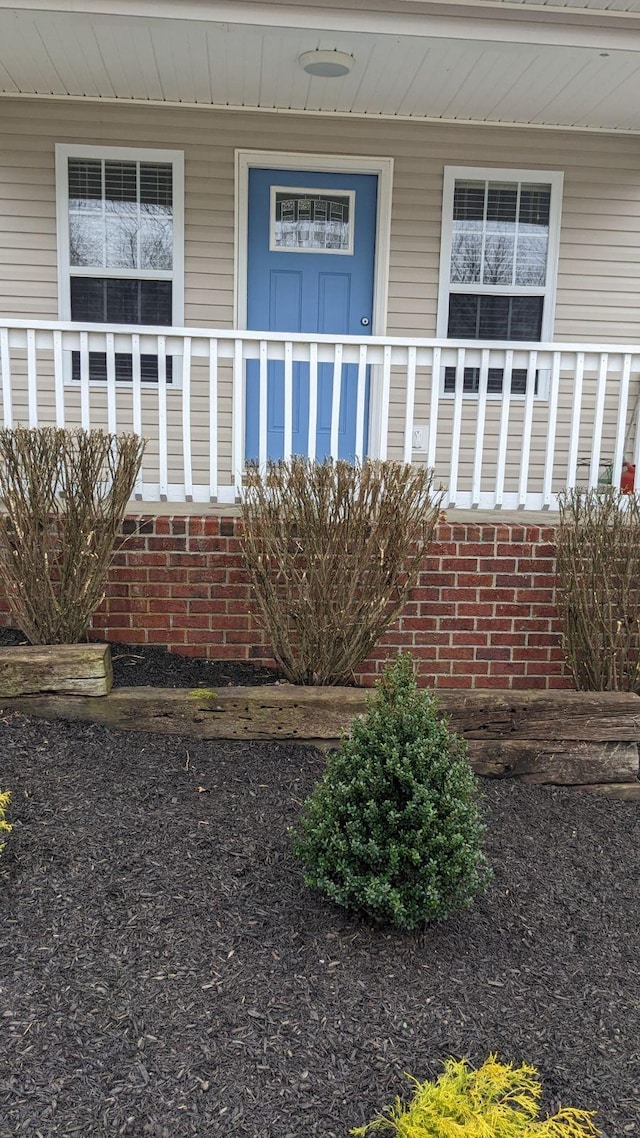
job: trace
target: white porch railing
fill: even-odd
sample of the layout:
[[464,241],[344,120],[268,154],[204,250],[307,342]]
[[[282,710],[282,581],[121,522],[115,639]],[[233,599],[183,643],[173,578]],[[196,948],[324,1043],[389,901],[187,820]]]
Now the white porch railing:
[[[101,427],[113,431],[135,431],[150,440],[135,496],[142,501],[234,502],[240,490],[244,465],[247,362],[252,361],[258,460],[264,464],[268,455],[268,390],[274,364],[284,393],[280,451],[287,458],[294,448],[295,387],[302,382],[307,392],[302,430],[306,453],[315,458],[319,419],[318,378],[322,369],[331,376],[325,452],[337,455],[347,368],[355,391],[354,453],[427,463],[447,491],[445,504],[463,508],[554,509],[559,490],[581,484],[593,486],[606,477],[619,484],[623,460],[640,464],[640,345],[461,343],[431,339],[329,337],[189,328],[177,329],[0,320],[1,420],[8,426],[20,424]],[[105,377],[101,383],[90,377],[90,353],[100,353]],[[118,381],[117,370],[121,357],[128,357],[129,381]],[[149,383],[142,377],[150,357],[157,376]]]

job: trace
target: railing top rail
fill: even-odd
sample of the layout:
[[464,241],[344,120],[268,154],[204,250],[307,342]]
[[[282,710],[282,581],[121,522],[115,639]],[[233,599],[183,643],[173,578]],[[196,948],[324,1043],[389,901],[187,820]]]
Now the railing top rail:
[[447,339],[431,337],[330,335],[313,333],[284,333],[268,331],[221,328],[127,325],[19,319],[0,317],[0,327],[20,331],[25,330],[78,333],[154,336],[229,341],[239,340],[244,342],[257,343],[262,340],[274,343],[305,343],[384,346],[452,349],[506,351],[572,354],[583,353],[605,353],[609,355],[640,355],[640,344],[565,342],[541,342]]

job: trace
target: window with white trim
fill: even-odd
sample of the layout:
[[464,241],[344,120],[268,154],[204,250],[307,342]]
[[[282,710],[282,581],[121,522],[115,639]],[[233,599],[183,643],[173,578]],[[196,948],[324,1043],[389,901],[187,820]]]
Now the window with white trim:
[[[57,175],[60,318],[83,323],[160,326],[183,325],[183,157],[181,152],[59,145],[56,149]],[[90,352],[89,369],[91,381],[106,381],[106,354]],[[115,369],[117,382],[132,381],[132,356],[116,352]],[[156,355],[141,355],[141,374],[143,382],[158,382],[158,364]],[[80,353],[73,352],[71,364],[71,379],[80,380]],[[167,357],[167,382],[172,382],[172,359]]]
[[[557,172],[486,169],[446,168],[444,185],[438,337],[459,340],[540,342],[552,339],[563,175]],[[479,368],[464,368],[464,393],[478,393]],[[512,375],[511,393],[524,395],[527,370],[515,368]],[[488,393],[501,393],[503,380],[502,368],[489,369]],[[451,394],[455,388],[455,368],[446,367],[444,377],[444,391]]]

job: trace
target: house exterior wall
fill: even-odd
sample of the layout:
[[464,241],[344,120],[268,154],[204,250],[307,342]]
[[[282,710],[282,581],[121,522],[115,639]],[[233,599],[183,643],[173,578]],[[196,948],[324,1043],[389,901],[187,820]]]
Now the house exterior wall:
[[[232,328],[234,312],[234,154],[235,148],[393,157],[394,163],[387,334],[401,336],[434,336],[436,327],[443,171],[444,165],[563,170],[564,191],[554,338],[564,342],[640,343],[640,151],[634,138],[591,133],[443,125],[264,113],[219,112],[208,109],[11,99],[0,102],[0,315],[55,320],[58,314],[54,156],[56,142],[177,149],[185,153],[185,315],[187,326]],[[193,389],[195,472],[206,480],[206,375],[195,371]],[[568,440],[573,377],[563,375],[559,402],[556,488],[562,484],[564,443]],[[391,391],[390,457],[399,457],[404,419],[403,375],[395,374]],[[534,408],[531,480],[541,480],[547,417],[546,401],[538,400]],[[170,481],[180,481],[181,440],[179,394],[169,391],[169,462],[178,473]],[[464,400],[460,476],[467,479],[473,464],[475,400]],[[230,465],[229,445],[231,404],[228,372],[221,371],[221,466]],[[507,456],[507,485],[516,482],[520,455],[518,435],[524,407],[516,402],[512,408],[511,439]],[[437,451],[437,474],[446,476],[452,401],[441,401],[442,444]],[[415,422],[428,420],[430,375],[418,374]],[[594,406],[596,374],[586,376],[582,418],[586,439]],[[616,412],[615,392],[611,392],[605,410],[604,457],[610,452]],[[496,399],[487,405],[487,438],[498,437],[501,405]],[[46,384],[40,402],[42,421],[53,420],[53,381]],[[105,392],[96,390],[92,396],[92,416],[106,419]],[[153,392],[144,395],[144,423],[152,426],[157,412]],[[490,479],[495,465],[495,448],[485,447],[484,472]],[[16,418],[26,417],[26,396],[16,404]],[[79,392],[67,391],[68,406],[79,404]]]
[[[0,317],[52,319],[58,318],[54,157],[56,142],[183,149],[185,154],[186,231],[185,324],[228,329],[233,326],[234,276],[234,154],[235,148],[393,157],[394,170],[387,333],[407,337],[435,335],[437,306],[443,169],[445,165],[563,170],[564,190],[555,327],[556,341],[640,344],[640,149],[635,138],[598,134],[338,119],[304,116],[14,99],[0,102]],[[554,599],[554,528],[503,521],[456,522],[454,513],[439,529],[438,540],[403,616],[362,669],[359,678],[370,683],[385,657],[399,647],[409,648],[419,660],[422,680],[443,687],[548,688],[572,686],[564,664]],[[112,567],[106,600],[93,621],[94,634],[131,643],[162,643],[183,654],[261,661],[270,659],[263,635],[250,614],[250,591],[242,564],[235,519],[194,507],[193,516],[129,518],[126,526],[130,539]],[[476,403],[465,399],[461,442],[462,464],[472,465]],[[177,393],[169,392],[170,460],[180,461],[180,437]],[[547,406],[541,399],[534,413],[533,470],[544,450]],[[392,395],[392,456],[397,454],[404,411],[398,377]],[[571,376],[561,388],[558,436],[568,433],[571,404]],[[194,422],[198,423],[198,398],[203,408],[200,445],[206,455],[206,382],[200,394],[193,378]],[[518,471],[517,425],[521,407],[512,409],[515,444],[507,455],[507,478]],[[416,421],[427,417],[429,377],[419,376]],[[41,421],[54,420],[53,382],[40,403]],[[583,415],[588,423],[593,407],[593,378],[586,377]],[[486,421],[498,431],[499,400],[488,404]],[[105,410],[104,391],[92,391],[92,416]],[[222,428],[230,425],[230,392],[220,411]],[[143,411],[152,425],[157,404],[149,393]],[[448,456],[440,446],[436,459],[445,471]],[[605,413],[611,425],[615,416],[615,398]],[[0,621],[9,622],[8,612],[0,600]],[[496,462],[488,446],[484,462]],[[66,392],[70,406],[78,392]]]

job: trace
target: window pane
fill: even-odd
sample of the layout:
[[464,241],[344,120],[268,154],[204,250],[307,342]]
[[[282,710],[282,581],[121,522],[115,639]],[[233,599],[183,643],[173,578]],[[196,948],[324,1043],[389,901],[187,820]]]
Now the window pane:
[[522,184],[520,201],[519,220],[521,224],[529,224],[548,228],[550,215],[551,186],[547,184]]
[[485,248],[482,281],[485,284],[513,284],[513,268],[515,245],[514,235],[509,234],[487,234],[485,241]]
[[70,262],[71,266],[103,267],[105,255],[104,222],[102,214],[76,212],[69,215],[69,236]]
[[454,232],[452,242],[451,283],[475,283],[480,281],[480,272],[482,253],[482,235],[468,232]]
[[474,295],[454,294],[450,295],[448,330],[448,336],[460,339],[478,339],[478,333],[479,297]]
[[135,162],[125,161],[105,161],[105,198],[107,202],[137,202],[137,166]]
[[479,331],[478,335],[480,339],[505,340],[509,338],[509,328],[510,298],[505,296],[489,296],[478,297],[479,315]]
[[142,204],[159,206],[170,212],[172,207],[172,164],[148,163],[142,162],[140,166],[140,200]]
[[165,326],[172,324],[172,281],[165,281],[71,277],[71,320],[84,322],[128,324],[138,325],[143,324]]
[[484,181],[472,182],[457,181],[454,190],[453,221],[483,221],[485,201],[485,185]]
[[539,341],[541,337],[543,306],[543,297],[523,296],[511,298],[511,304],[509,338],[515,340],[522,340]]
[[548,240],[546,235],[540,236],[519,235],[517,247],[515,284],[530,286],[544,286],[546,282]]
[[70,209],[100,210],[102,198],[102,165],[101,160],[69,159],[68,168],[68,188]]
[[113,268],[128,268],[135,269],[139,267],[138,242],[138,213],[136,204],[130,205],[125,204],[124,209],[117,216],[110,212],[105,219],[106,253],[106,267]]
[[497,223],[500,228],[505,223],[515,224],[518,189],[517,183],[509,183],[505,184],[490,182],[488,187],[487,202],[487,220],[489,229],[495,229]]
[[514,340],[539,341],[541,334],[543,306],[543,296],[512,297],[506,296],[451,294],[450,298],[448,336],[457,339]]
[[312,191],[276,190],[274,197],[274,215],[271,220],[272,249],[299,249],[323,251],[348,251],[351,247],[354,220],[350,195],[337,192],[323,194]]
[[156,207],[141,206],[139,241],[139,267],[145,269],[171,270],[173,261],[172,255],[173,235],[173,227],[171,215],[165,214]]

